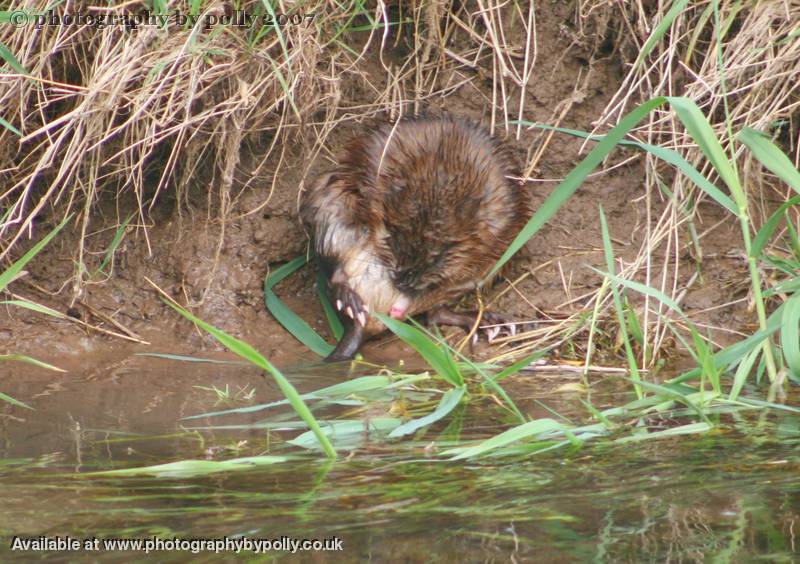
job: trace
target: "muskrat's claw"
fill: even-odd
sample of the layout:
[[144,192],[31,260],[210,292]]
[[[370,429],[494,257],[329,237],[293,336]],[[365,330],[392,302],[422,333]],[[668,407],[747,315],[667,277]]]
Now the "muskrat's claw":
[[496,337],[500,334],[501,330],[501,326],[494,326],[492,327],[488,327],[485,329],[488,343],[492,343]]
[[488,343],[492,343],[504,330],[508,336],[513,336],[517,334],[516,324],[513,319],[506,315],[490,312],[485,312],[482,317],[480,329],[485,331]]
[[359,295],[345,283],[331,283],[331,293],[335,299],[336,309],[358,323],[363,327],[367,325],[368,310],[367,306],[363,303]]

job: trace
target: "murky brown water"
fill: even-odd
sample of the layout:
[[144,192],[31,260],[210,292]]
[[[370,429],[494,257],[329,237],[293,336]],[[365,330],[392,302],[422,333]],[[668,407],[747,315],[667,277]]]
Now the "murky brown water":
[[[290,413],[287,409],[196,420],[180,420],[187,416],[248,403],[217,404],[216,394],[195,386],[254,392],[257,404],[281,397],[275,385],[249,366],[185,363],[112,352],[92,357],[92,365],[75,364],[67,375],[55,375],[18,363],[3,365],[2,391],[36,408],[32,412],[0,402],[1,559],[71,561],[76,559],[129,561],[145,553],[103,551],[79,553],[10,550],[13,537],[163,539],[304,539],[340,538],[343,551],[300,553],[288,558],[317,561],[535,561],[539,562],[750,561],[789,562],[800,558],[800,416],[780,411],[722,416],[720,429],[700,436],[635,443],[599,443],[532,456],[443,463],[430,456],[425,446],[458,434],[449,423],[459,422],[462,439],[496,434],[510,421],[487,401],[472,401],[464,412],[453,414],[422,436],[396,440],[369,438],[351,454],[331,463],[313,453],[279,445],[291,432],[239,429],[192,430],[187,427],[253,422]],[[91,471],[158,464],[184,459],[223,459],[267,452],[291,456],[287,461],[246,471],[177,478],[91,476]],[[538,377],[518,378],[507,387],[525,414],[538,418],[553,409],[577,420],[587,419],[575,395],[554,392],[554,380]],[[341,370],[294,367],[289,377],[303,392],[346,380]],[[620,403],[627,385],[609,378],[597,384],[595,402]],[[219,560],[214,552],[160,551],[158,561]]]

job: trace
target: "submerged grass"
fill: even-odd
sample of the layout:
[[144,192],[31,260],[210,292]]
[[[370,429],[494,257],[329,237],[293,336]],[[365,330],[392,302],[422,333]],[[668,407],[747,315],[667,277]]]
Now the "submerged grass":
[[[460,440],[459,435],[445,430],[428,455],[442,460],[463,460],[489,455],[512,455],[541,453],[570,446],[577,447],[588,441],[604,440],[623,443],[707,432],[718,424],[710,418],[718,413],[769,408],[800,413],[799,408],[740,397],[739,390],[726,397],[713,385],[707,390],[702,379],[698,387],[675,383],[657,384],[643,381],[635,382],[643,390],[642,397],[619,407],[597,409],[589,403],[585,404],[596,423],[576,424],[554,412],[558,418],[525,419],[497,435],[480,441]],[[390,372],[380,376],[363,376],[304,394],[300,397],[311,404],[312,411],[346,409],[345,416],[329,417],[321,429],[338,449],[352,450],[384,440],[389,441],[411,435],[445,419],[460,405],[473,404],[486,396],[481,391],[487,382],[473,377],[464,379],[464,385],[451,387],[443,392],[434,387],[436,379],[427,374],[410,375]],[[261,429],[274,431],[293,432],[306,426],[302,421],[293,421],[277,413],[256,423],[209,425],[193,429]],[[198,414],[186,420],[267,412],[291,403],[287,399],[268,403]],[[409,345],[434,345],[455,364],[455,351],[443,340],[437,341],[419,329]],[[272,448],[278,451],[291,446],[315,450],[321,445],[311,430]],[[509,376],[508,369],[480,368],[493,373],[493,381]],[[375,412],[380,404],[403,405],[399,412],[394,408]],[[161,466],[139,469],[144,473],[160,473]],[[664,430],[661,421],[677,421]],[[194,461],[186,461],[189,471],[195,471]],[[447,379],[439,374],[439,382],[448,383]],[[353,410],[362,415],[352,419]],[[137,474],[137,469],[129,469],[128,474]],[[517,364],[516,369],[523,369],[525,364]],[[681,419],[690,419],[685,423],[676,423]]]
[[131,476],[148,475],[163,478],[178,478],[183,479],[214,474],[222,472],[228,472],[245,471],[264,466],[287,462],[290,458],[282,456],[263,456],[235,458],[222,461],[204,460],[184,460],[175,462],[144,467],[94,472],[86,474],[90,476]]
[[[438,464],[420,456],[423,440],[409,452],[371,447],[367,454],[336,462],[299,455],[293,461],[249,468],[246,455],[228,477],[215,474],[156,473],[138,478],[128,475],[87,475],[91,469],[119,463],[123,443],[82,461],[86,474],[66,475],[63,461],[13,460],[3,465],[7,515],[30,511],[32,498],[39,523],[62,522],[66,509],[71,517],[59,532],[80,537],[91,524],[103,537],[122,538],[146,531],[196,539],[198,527],[215,538],[241,531],[288,531],[298,537],[337,536],[349,544],[370,543],[371,530],[357,537],[378,520],[383,538],[412,533],[411,545],[393,544],[386,550],[373,543],[372,553],[390,560],[419,558],[421,550],[428,560],[454,560],[454,547],[466,545],[458,560],[468,560],[477,547],[534,561],[546,552],[559,561],[584,561],[596,554],[609,561],[627,560],[635,553],[659,561],[702,553],[706,558],[727,561],[773,560],[790,562],[796,553],[792,525],[796,520],[796,508],[789,502],[797,484],[794,476],[798,438],[789,416],[767,423],[768,430],[785,424],[786,430],[765,443],[763,432],[753,432],[756,417],[741,417],[732,432],[669,441],[664,445],[642,444],[597,445],[572,453],[563,450],[546,457],[516,456]],[[83,503],[77,508],[42,500],[42,494],[53,490],[80,493]],[[165,440],[162,450],[183,453],[182,444]],[[12,524],[9,534],[24,534]],[[514,530],[504,531],[513,520]]]

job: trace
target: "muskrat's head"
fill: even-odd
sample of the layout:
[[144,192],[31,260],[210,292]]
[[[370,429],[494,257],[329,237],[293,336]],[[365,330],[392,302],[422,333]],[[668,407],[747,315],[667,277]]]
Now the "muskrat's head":
[[412,299],[434,288],[439,282],[437,274],[437,269],[442,267],[435,261],[428,260],[425,252],[421,249],[418,255],[410,257],[410,260],[397,260],[394,268],[391,272],[392,281],[397,290],[408,296]]

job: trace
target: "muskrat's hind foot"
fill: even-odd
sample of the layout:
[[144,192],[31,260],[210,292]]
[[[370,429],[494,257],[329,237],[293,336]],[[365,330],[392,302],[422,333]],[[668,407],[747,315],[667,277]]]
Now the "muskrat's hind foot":
[[[441,307],[427,314],[427,320],[429,324],[458,326],[469,333],[474,325],[478,312],[469,312],[459,313],[445,307]],[[509,316],[492,312],[484,312],[482,316],[479,331],[483,331],[487,337],[487,341],[491,343],[497,338],[504,329],[509,336],[515,335],[517,331],[516,326],[516,322]],[[477,332],[474,338],[477,339]]]

